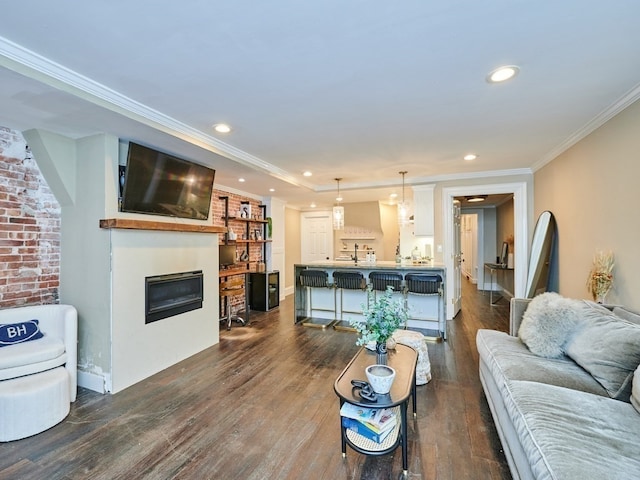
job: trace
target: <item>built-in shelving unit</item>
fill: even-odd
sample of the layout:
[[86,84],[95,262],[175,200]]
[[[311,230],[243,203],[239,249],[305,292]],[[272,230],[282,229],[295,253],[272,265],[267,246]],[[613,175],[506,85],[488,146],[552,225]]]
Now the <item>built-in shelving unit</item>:
[[377,238],[374,236],[344,236],[340,237],[340,240],[374,240]]
[[[246,218],[229,215],[229,196],[222,196],[218,198],[224,202],[224,214],[222,218],[225,223],[226,232],[224,240],[225,244],[232,245],[241,245],[262,244],[262,259],[252,259],[249,248],[246,249],[247,256],[246,260],[240,260],[239,264],[243,264],[243,268],[238,265],[243,271],[258,271],[257,265],[261,262],[266,262],[266,244],[272,242],[267,237],[266,205],[259,205],[260,211],[260,218]],[[245,238],[239,238],[232,240],[229,239],[229,227],[230,223],[244,224]],[[252,226],[259,227],[252,230]]]

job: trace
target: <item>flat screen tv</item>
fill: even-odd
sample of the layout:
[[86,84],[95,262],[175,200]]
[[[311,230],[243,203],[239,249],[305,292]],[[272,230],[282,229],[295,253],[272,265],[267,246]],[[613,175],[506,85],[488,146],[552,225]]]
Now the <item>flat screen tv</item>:
[[210,209],[215,170],[135,143],[129,142],[121,211],[157,215],[203,220],[207,220]]
[[219,267],[226,267],[234,265],[236,262],[236,245],[230,245],[220,244],[219,247]]

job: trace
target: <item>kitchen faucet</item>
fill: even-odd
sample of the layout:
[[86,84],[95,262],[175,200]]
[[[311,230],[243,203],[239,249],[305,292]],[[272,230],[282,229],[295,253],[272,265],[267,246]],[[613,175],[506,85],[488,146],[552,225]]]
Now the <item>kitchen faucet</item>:
[[356,242],[354,245],[354,256],[352,256],[352,260],[353,259],[355,264],[357,264],[358,260],[357,253],[358,248],[358,244]]

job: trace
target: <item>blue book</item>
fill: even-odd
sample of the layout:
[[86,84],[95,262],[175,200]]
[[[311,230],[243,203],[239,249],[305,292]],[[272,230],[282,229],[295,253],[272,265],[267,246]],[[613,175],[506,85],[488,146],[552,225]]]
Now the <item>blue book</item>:
[[353,431],[364,437],[377,443],[382,443],[386,438],[393,430],[393,427],[387,430],[380,433],[377,433],[358,420],[346,417],[342,417],[342,426],[345,428]]

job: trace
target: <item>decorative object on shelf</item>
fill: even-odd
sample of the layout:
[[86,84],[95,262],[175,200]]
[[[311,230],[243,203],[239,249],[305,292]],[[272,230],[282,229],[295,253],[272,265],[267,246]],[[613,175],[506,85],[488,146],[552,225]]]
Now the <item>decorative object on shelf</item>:
[[368,382],[375,393],[380,394],[388,394],[390,390],[396,375],[395,369],[387,365],[378,364],[368,366],[365,370]]
[[596,302],[601,304],[605,304],[605,297],[612,288],[614,279],[613,275],[614,259],[612,251],[606,253],[601,251],[597,251],[593,259],[593,264],[587,282],[587,287]]
[[270,217],[266,217],[267,225],[267,238],[271,238],[272,236],[272,218]]
[[513,233],[507,236],[506,240],[505,240],[508,245],[507,264],[507,268],[511,269],[514,268],[514,246],[515,242]]
[[349,324],[356,329],[360,336],[356,343],[358,345],[366,345],[370,342],[376,342],[376,352],[378,356],[378,361],[381,365],[386,363],[386,357],[387,349],[386,342],[399,327],[406,324],[408,316],[406,307],[401,299],[394,300],[393,296],[393,289],[389,286],[384,293],[377,298],[376,297],[370,285],[367,290],[367,305],[362,305],[364,318],[349,320]]
[[397,208],[398,206],[398,224],[401,226],[406,226],[409,221],[409,209],[408,205],[405,201],[405,176],[408,171],[401,171],[399,172],[402,176],[402,202],[398,203]]
[[249,260],[249,256],[247,252],[248,251],[243,251],[239,258],[243,262],[247,262]]
[[240,217],[246,219],[251,219],[251,207],[250,202],[246,201],[242,201],[241,200]]

